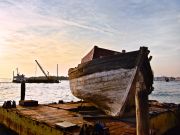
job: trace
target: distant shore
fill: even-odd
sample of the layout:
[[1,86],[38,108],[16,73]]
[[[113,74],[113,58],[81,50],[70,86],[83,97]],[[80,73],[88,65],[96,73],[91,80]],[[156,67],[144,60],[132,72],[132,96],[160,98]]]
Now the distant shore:
[[168,81],[166,80],[171,81],[180,81],[180,77],[171,77],[165,76],[162,76],[158,77],[154,77],[154,81]]

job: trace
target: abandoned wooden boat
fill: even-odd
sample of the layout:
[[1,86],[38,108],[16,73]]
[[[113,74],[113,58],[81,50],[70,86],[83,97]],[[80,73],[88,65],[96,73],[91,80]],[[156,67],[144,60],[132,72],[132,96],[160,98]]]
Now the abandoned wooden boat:
[[136,51],[128,52],[123,51],[119,52],[101,48],[96,46],[82,59],[81,64],[74,68],[70,68],[68,72],[70,83],[70,88],[73,94],[77,97],[84,100],[89,101],[102,110],[107,114],[112,116],[116,116],[135,115],[135,93],[137,85],[138,80],[142,79],[144,84],[143,88],[149,95],[153,89],[152,85],[153,83],[153,73],[150,64],[150,60],[152,57],[148,58],[149,51],[147,47],[140,47],[140,49]]

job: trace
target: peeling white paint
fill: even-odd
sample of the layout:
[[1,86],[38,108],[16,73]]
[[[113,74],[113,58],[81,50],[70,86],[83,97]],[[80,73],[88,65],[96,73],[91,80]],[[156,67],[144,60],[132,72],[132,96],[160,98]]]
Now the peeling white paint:
[[74,95],[79,98],[93,102],[95,105],[103,110],[108,114],[114,116],[119,115],[121,110],[122,104],[123,104],[126,97],[129,90],[129,89],[126,88],[130,85],[129,84],[134,76],[135,68],[131,69],[120,69],[100,72],[84,76],[70,80],[70,88],[73,94]]

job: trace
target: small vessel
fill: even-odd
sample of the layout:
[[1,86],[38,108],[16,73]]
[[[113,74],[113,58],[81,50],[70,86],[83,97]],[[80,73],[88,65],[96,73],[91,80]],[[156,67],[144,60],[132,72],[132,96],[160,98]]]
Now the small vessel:
[[14,71],[13,74],[13,81],[11,82],[18,83],[24,82],[27,83],[59,83],[58,72],[58,64],[57,67],[57,76],[51,76],[47,75],[41,66],[36,59],[35,61],[45,76],[31,77],[24,77],[26,76],[22,74],[21,76],[18,72],[18,68],[17,70],[17,74],[18,75],[14,76]]
[[25,75],[22,74],[21,76],[18,72],[16,76],[14,76],[14,71],[13,74],[13,78],[12,82],[17,83],[26,82],[27,78],[26,79]]
[[145,85],[144,87],[149,95],[153,89],[152,85],[153,83],[153,73],[150,65],[150,61],[152,56],[148,58],[149,51],[147,47],[140,47],[140,49],[136,51],[129,52],[125,52],[125,49],[121,52],[105,49],[95,46],[86,56],[82,58],[81,62],[78,66],[74,68],[70,68],[68,72],[70,83],[70,88],[74,96],[84,100],[92,103],[103,111],[107,114],[113,116],[122,116],[126,114],[130,115],[135,113],[135,99],[136,83],[140,79],[139,76],[140,75]]
[[165,77],[165,81],[168,82],[171,80],[167,77]]

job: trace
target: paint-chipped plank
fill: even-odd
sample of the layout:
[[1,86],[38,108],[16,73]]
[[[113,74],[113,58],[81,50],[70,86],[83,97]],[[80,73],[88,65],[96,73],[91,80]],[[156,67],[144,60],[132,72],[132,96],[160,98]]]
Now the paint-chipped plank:
[[95,73],[90,75],[82,76],[82,77],[70,80],[70,87],[72,92],[76,97],[89,101],[93,103],[98,107],[100,108],[109,115],[116,116],[122,111],[121,109],[127,97],[127,92],[128,94],[130,90],[129,87],[129,82],[133,81],[132,78],[134,78],[135,74],[136,68],[132,68],[134,69],[120,69],[107,71]]

